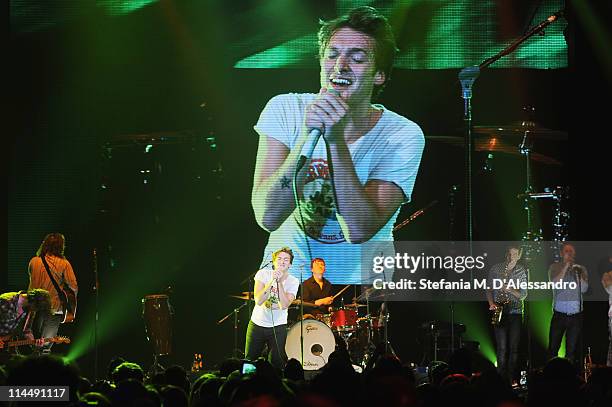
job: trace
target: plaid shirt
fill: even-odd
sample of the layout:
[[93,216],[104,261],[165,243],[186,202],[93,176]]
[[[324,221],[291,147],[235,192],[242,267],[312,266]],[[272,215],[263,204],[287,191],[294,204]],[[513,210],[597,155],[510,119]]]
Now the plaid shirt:
[[21,294],[26,292],[24,290],[19,292],[9,292],[0,295],[0,337],[11,336],[20,331],[20,333],[27,333],[31,331],[28,329],[22,329],[27,318],[28,312],[23,312],[19,316],[18,309],[18,301]]
[[[509,271],[506,277],[505,272],[506,263],[498,263],[490,268],[487,282],[491,288],[493,279],[512,280],[517,285],[527,283],[527,270],[521,263],[517,263],[513,269]],[[523,288],[517,290],[521,293],[519,299],[508,293],[506,297],[509,301],[505,308],[504,312],[511,314],[523,314],[524,299],[527,297],[527,290]],[[493,299],[496,303],[500,301],[501,291],[500,289],[492,289]]]

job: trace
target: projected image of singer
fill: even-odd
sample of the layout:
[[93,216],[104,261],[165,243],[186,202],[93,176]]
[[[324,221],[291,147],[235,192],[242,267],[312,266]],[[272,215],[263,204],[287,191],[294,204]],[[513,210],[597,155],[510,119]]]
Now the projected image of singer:
[[[312,258],[324,258],[335,283],[360,283],[360,243],[368,241],[393,241],[392,229],[402,204],[410,201],[424,146],[423,132],[417,124],[379,104],[372,104],[372,99],[380,93],[389,80],[396,50],[394,36],[387,19],[373,8],[365,6],[354,9],[344,16],[322,23],[319,33],[320,89],[316,94],[287,93],[273,97],[267,104],[254,128],[260,134],[252,194],[252,204],[258,224],[271,233],[264,255],[266,259],[277,246],[288,245],[293,248],[298,264],[309,264]],[[301,210],[296,210],[292,186],[297,164],[304,164],[296,177]]]
[[269,348],[268,358],[275,367],[282,370],[286,361],[285,345],[287,334],[287,324],[288,308],[296,296],[299,284],[299,280],[287,273],[294,259],[293,253],[290,248],[284,247],[272,253],[272,269],[266,268],[259,270],[254,277],[255,283],[254,290],[255,304],[247,330],[245,352],[245,357],[249,360],[255,360],[261,355],[265,345]]

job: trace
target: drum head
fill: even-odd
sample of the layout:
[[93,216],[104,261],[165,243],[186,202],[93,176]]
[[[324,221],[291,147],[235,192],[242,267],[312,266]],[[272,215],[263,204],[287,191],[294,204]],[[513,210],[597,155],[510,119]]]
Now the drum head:
[[[333,333],[330,328],[321,321],[309,319],[303,321],[303,342],[304,346],[303,363],[304,370],[316,370],[322,367],[327,363],[329,356],[335,349],[335,339]],[[300,336],[300,329],[301,323],[297,322],[289,328],[285,347],[286,353],[288,358],[293,358],[299,361],[301,360]]]

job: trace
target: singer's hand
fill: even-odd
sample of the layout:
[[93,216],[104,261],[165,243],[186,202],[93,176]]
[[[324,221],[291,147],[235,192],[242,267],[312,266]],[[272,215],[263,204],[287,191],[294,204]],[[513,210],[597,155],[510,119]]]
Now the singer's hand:
[[305,123],[306,131],[315,128],[320,129],[327,140],[331,142],[343,137],[344,120],[348,111],[348,106],[344,100],[334,91],[330,91],[323,87],[313,102],[306,106]]
[[282,276],[283,273],[281,271],[277,270],[273,270],[272,274],[272,278],[275,280],[280,280]]

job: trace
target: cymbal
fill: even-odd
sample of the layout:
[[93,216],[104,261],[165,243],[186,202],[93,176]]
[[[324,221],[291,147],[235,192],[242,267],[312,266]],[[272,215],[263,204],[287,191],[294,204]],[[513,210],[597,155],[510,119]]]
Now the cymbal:
[[[510,143],[510,140],[507,140],[502,137],[485,137],[481,135],[475,137],[473,142],[475,151],[498,152],[519,156],[523,156],[519,149],[520,140],[515,144]],[[464,137],[460,136],[430,136],[425,139],[436,142],[435,141],[459,147],[464,147]],[[546,155],[531,151],[530,156],[531,160],[545,164],[552,165],[561,165],[562,163],[554,158]]]
[[113,136],[110,141],[106,143],[106,147],[117,147],[135,145],[140,145],[144,144],[148,145],[171,144],[181,143],[194,141],[205,138],[201,135],[197,135],[193,130],[182,130],[180,131],[174,131],[156,132],[140,134],[125,134]]
[[245,300],[254,300],[254,296],[253,292],[243,292],[239,295],[229,295],[230,297]]
[[522,138],[527,132],[529,137],[535,138],[539,140],[560,141],[567,140],[567,133],[563,131],[555,130],[543,127],[534,122],[526,121],[503,125],[491,125],[473,126],[472,133],[476,135],[483,135],[489,137],[518,138]]
[[300,299],[294,299],[291,304],[292,305],[299,305],[302,303],[306,306],[317,307],[317,305],[311,302],[303,301]]
[[247,300],[254,301],[254,298],[250,298],[246,296],[231,295],[228,297],[230,297],[243,300]]
[[354,303],[357,302],[366,302],[369,300],[373,300],[383,298],[388,294],[384,291],[380,289],[377,289],[373,287],[371,287],[366,289],[359,295]]
[[348,304],[344,304],[344,307],[347,308],[353,308],[366,307],[366,304],[350,303]]

